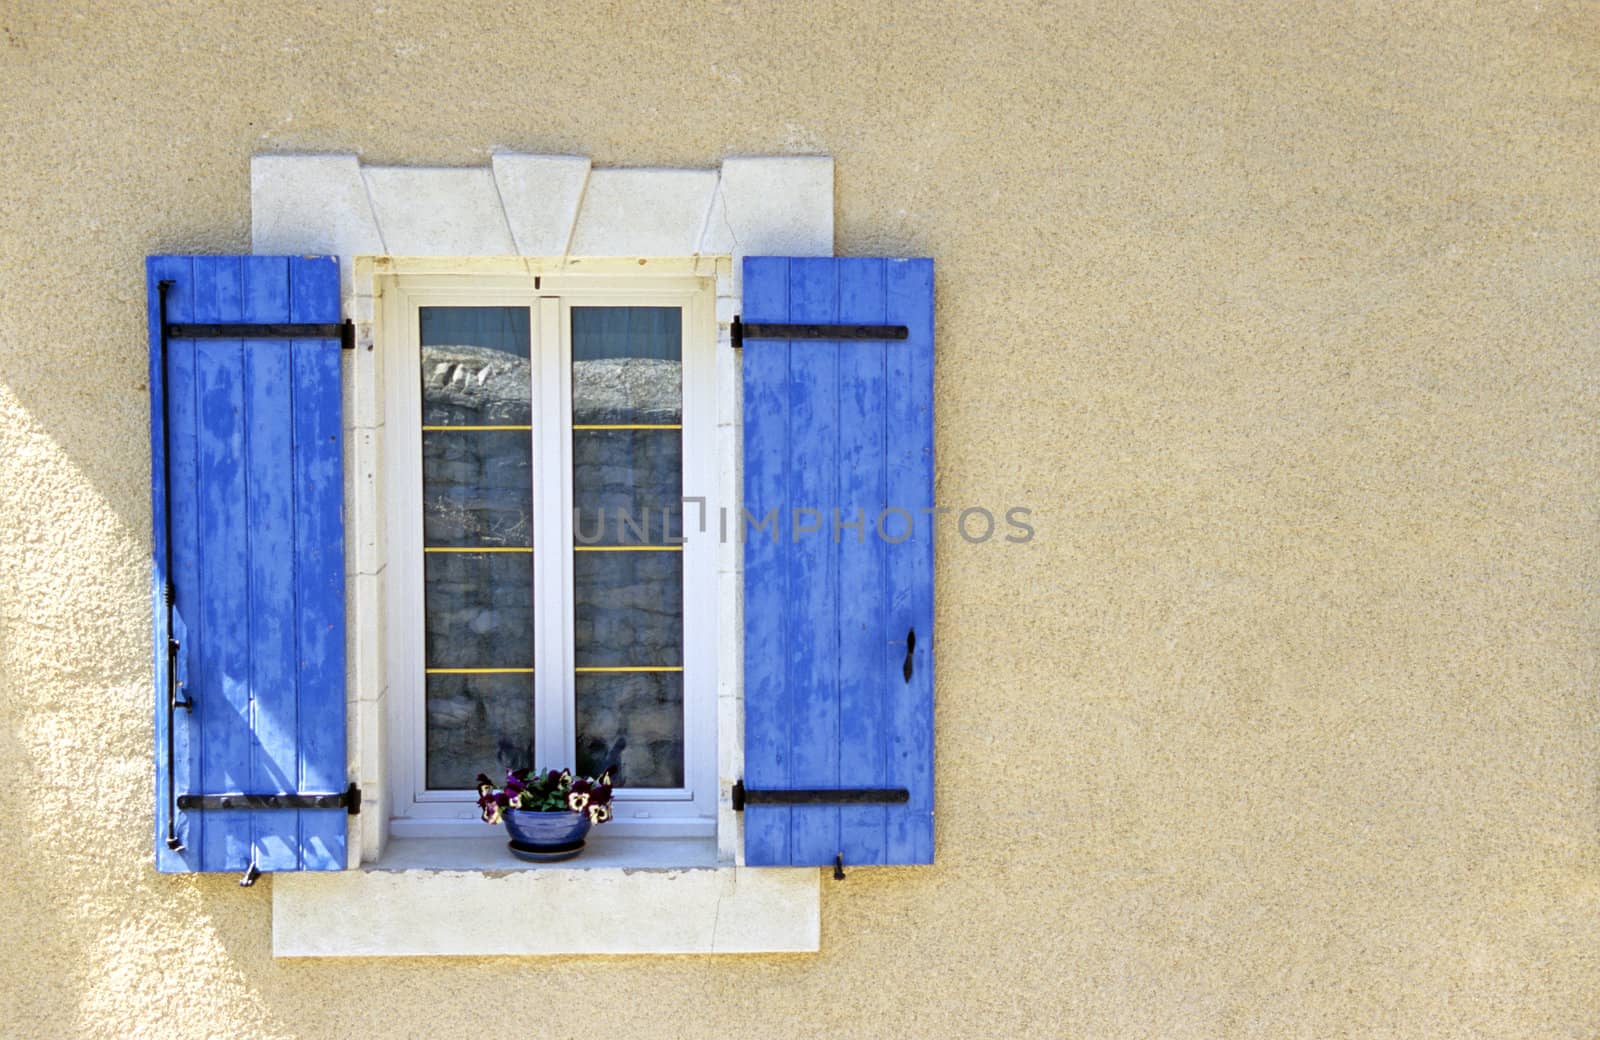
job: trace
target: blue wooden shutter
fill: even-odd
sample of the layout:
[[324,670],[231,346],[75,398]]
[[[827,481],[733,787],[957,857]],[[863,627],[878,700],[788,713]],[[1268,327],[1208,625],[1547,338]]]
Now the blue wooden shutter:
[[[168,323],[261,325],[339,322],[340,297],[337,259],[329,257],[157,256],[147,260],[150,341],[156,710],[156,863],[163,872],[339,869],[346,865],[347,809],[271,809],[179,808],[171,818],[179,849],[168,847],[169,804],[174,798],[213,795],[333,794],[346,790],[343,493],[339,339],[168,338],[163,374],[160,282],[168,282],[165,309]],[[194,707],[168,711],[168,638],[176,638],[178,693]],[[173,769],[168,776],[167,745],[170,715]],[[173,598],[169,631],[166,583],[170,578]]]
[[[906,340],[818,340],[745,336],[743,350],[743,424],[745,536],[745,854],[749,865],[846,865],[930,863],[933,855],[933,528],[925,509],[933,508],[933,269],[931,260],[748,257],[743,266],[743,323],[901,325],[909,331]],[[905,789],[904,804],[771,804],[757,801],[756,794],[802,790]],[[775,510],[775,530],[756,526]]]

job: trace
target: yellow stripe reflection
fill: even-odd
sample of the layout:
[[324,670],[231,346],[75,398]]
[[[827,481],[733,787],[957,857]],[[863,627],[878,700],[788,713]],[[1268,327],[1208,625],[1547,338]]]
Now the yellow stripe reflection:
[[682,424],[574,424],[571,429],[576,430],[682,430]]
[[531,431],[532,425],[423,425],[421,429],[425,432],[466,431]]
[[614,666],[610,667],[598,666],[576,667],[575,671],[579,673],[615,673],[638,672],[683,672],[683,666]]
[[529,547],[424,547],[424,553],[532,553],[533,549]]
[[425,669],[426,674],[433,675],[462,674],[532,674],[535,670],[531,668],[429,668]]
[[652,545],[630,546],[581,546],[574,546],[574,552],[636,552],[657,551],[682,552],[683,546],[679,545]]

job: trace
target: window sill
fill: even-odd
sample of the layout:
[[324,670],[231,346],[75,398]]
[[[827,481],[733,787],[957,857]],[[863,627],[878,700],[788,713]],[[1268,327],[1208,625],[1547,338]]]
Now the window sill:
[[476,837],[451,839],[423,837],[391,838],[384,847],[381,860],[367,865],[367,869],[382,871],[429,870],[471,870],[497,872],[512,870],[542,870],[579,871],[608,868],[643,869],[698,869],[718,867],[716,838],[712,837],[641,837],[602,832],[605,828],[594,828],[587,838],[585,850],[574,859],[553,863],[532,863],[515,858],[509,850],[503,828],[489,828],[473,820]]
[[273,874],[273,950],[276,957],[772,953],[817,952],[820,938],[820,874],[816,868],[777,869],[717,866],[715,842],[707,839],[607,839],[597,836],[579,858],[558,864],[529,864],[511,857],[501,836],[461,840],[397,839],[390,842],[381,861],[352,871]]

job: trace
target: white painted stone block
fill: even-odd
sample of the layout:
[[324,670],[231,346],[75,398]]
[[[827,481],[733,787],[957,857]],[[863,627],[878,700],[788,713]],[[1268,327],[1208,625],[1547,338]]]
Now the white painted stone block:
[[378,533],[382,523],[378,482],[377,430],[360,428],[347,431],[344,478],[345,482],[345,501],[347,573],[375,574],[382,564],[378,546]]
[[491,170],[481,168],[436,168],[368,167],[363,170],[387,254],[401,256],[501,256],[516,253]]
[[344,352],[343,376],[344,400],[344,420],[347,428],[371,428],[381,425],[383,418],[381,391],[381,367],[377,362],[373,322],[356,320],[355,325],[355,350]]
[[566,254],[590,169],[590,160],[582,157],[532,155],[516,153],[498,153],[492,157],[492,170],[517,252],[524,256],[558,257]]
[[681,256],[697,252],[718,174],[708,170],[601,169],[591,171],[578,217],[570,252],[574,256]]
[[743,777],[742,730],[742,714],[739,703],[731,698],[719,698],[718,710],[719,786],[717,837],[719,862],[732,863],[740,861],[743,845],[742,814],[733,810],[731,798],[732,785]]
[[381,857],[387,838],[388,774],[387,770],[386,735],[387,689],[372,700],[360,700],[356,702],[357,723],[355,728],[359,736],[360,752],[354,774],[363,792],[362,813],[356,817],[361,835],[362,861],[373,862]]
[[356,764],[355,775],[363,787],[379,783],[383,778],[386,757],[384,753],[385,715],[387,708],[387,689],[378,691],[374,698],[357,701],[357,730],[360,736],[361,748]]
[[272,887],[273,952],[279,957],[466,955],[681,954],[815,952],[820,946],[819,871],[809,868],[647,870],[572,866],[498,871],[386,870],[368,868],[334,873],[311,872],[276,875]]
[[376,254],[384,251],[378,226],[370,204],[358,161],[354,155],[257,155],[251,161],[252,250],[255,254],[334,255],[339,257],[344,299],[351,298],[351,257],[358,254]]
[[753,535],[753,530],[746,524],[743,513],[740,428],[735,426],[719,426],[716,430],[716,449],[718,457],[718,502],[727,513],[714,519],[719,536],[717,567],[720,573],[742,573],[742,544],[739,538]]
[[347,689],[352,700],[374,700],[387,687],[383,651],[384,633],[382,621],[384,574],[358,574],[346,577],[346,649]]
[[716,424],[720,427],[742,424],[742,372],[740,351],[732,349],[731,338],[726,330],[719,330],[716,351],[716,385],[717,399]]
[[743,649],[743,576],[733,572],[722,572],[717,575],[719,629],[725,636],[718,640],[717,653],[718,676],[717,683],[718,698],[737,697],[742,695]]

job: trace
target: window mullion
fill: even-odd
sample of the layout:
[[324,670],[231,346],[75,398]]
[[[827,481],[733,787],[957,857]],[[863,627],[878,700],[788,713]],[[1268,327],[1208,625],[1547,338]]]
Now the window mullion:
[[566,401],[560,299],[543,296],[537,300],[535,327],[537,363],[532,367],[536,408],[532,434],[536,470],[535,537],[535,741],[538,766],[559,768],[570,764],[572,743],[570,711],[571,640],[570,567],[571,524],[570,487],[566,445],[569,438],[570,404]]

